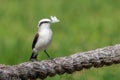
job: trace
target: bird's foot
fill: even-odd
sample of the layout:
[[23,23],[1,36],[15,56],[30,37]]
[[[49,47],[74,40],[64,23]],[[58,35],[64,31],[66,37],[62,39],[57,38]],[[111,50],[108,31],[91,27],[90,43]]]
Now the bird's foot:
[[55,58],[49,57],[49,60],[53,60]]
[[49,60],[54,63],[56,63],[54,59],[55,58],[51,58],[50,56]]
[[30,61],[32,62],[39,61],[37,59],[33,58],[31,58]]

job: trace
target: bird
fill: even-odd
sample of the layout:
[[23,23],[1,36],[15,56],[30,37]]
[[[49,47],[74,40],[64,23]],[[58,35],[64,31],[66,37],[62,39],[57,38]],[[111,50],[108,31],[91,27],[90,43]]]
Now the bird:
[[52,34],[51,25],[53,23],[61,22],[60,21],[56,16],[51,16],[51,18],[50,19],[46,18],[42,19],[38,22],[38,31],[35,36],[32,44],[32,54],[30,58],[30,61],[34,61],[35,60],[36,62],[39,51],[44,51],[49,58],[51,58],[49,54],[48,55],[47,50],[50,44],[51,44],[53,32]]

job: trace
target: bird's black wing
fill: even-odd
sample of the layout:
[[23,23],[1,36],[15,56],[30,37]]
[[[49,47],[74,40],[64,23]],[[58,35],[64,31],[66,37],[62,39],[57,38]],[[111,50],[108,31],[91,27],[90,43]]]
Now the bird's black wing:
[[32,50],[34,48],[39,36],[38,32],[35,36],[34,41],[33,39]]

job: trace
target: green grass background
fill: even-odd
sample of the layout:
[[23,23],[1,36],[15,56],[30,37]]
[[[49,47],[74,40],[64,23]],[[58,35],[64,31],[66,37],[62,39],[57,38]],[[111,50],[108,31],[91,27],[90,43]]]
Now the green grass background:
[[[37,30],[37,25],[39,20],[43,18],[48,18],[52,15],[54,15],[58,17],[61,21],[60,23],[54,24],[52,25],[52,29],[54,34],[53,38],[53,42],[49,48],[48,50],[49,54],[53,57],[58,57],[70,55],[76,52],[81,51],[86,51],[106,46],[111,45],[119,44],[120,40],[120,0],[72,0],[74,1],[66,0],[0,0],[0,64],[7,64],[11,65],[18,64],[23,62],[28,61],[31,54],[31,47],[34,36]],[[60,75],[62,76],[56,75],[57,76],[51,78],[49,77],[45,80],[119,80],[120,78],[119,74],[120,72],[120,65],[111,65],[113,66],[100,68],[98,69],[92,68],[88,70],[84,70],[80,72],[76,72],[72,74],[68,75],[69,74]],[[47,57],[42,51],[39,55],[39,59],[44,60],[42,59],[47,59]]]

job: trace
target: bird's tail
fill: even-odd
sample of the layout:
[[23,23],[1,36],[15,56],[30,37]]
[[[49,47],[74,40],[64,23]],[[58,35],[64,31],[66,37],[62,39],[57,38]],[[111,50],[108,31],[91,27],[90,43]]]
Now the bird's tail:
[[37,60],[37,57],[38,53],[32,52],[32,54],[29,60],[32,61],[33,60]]

